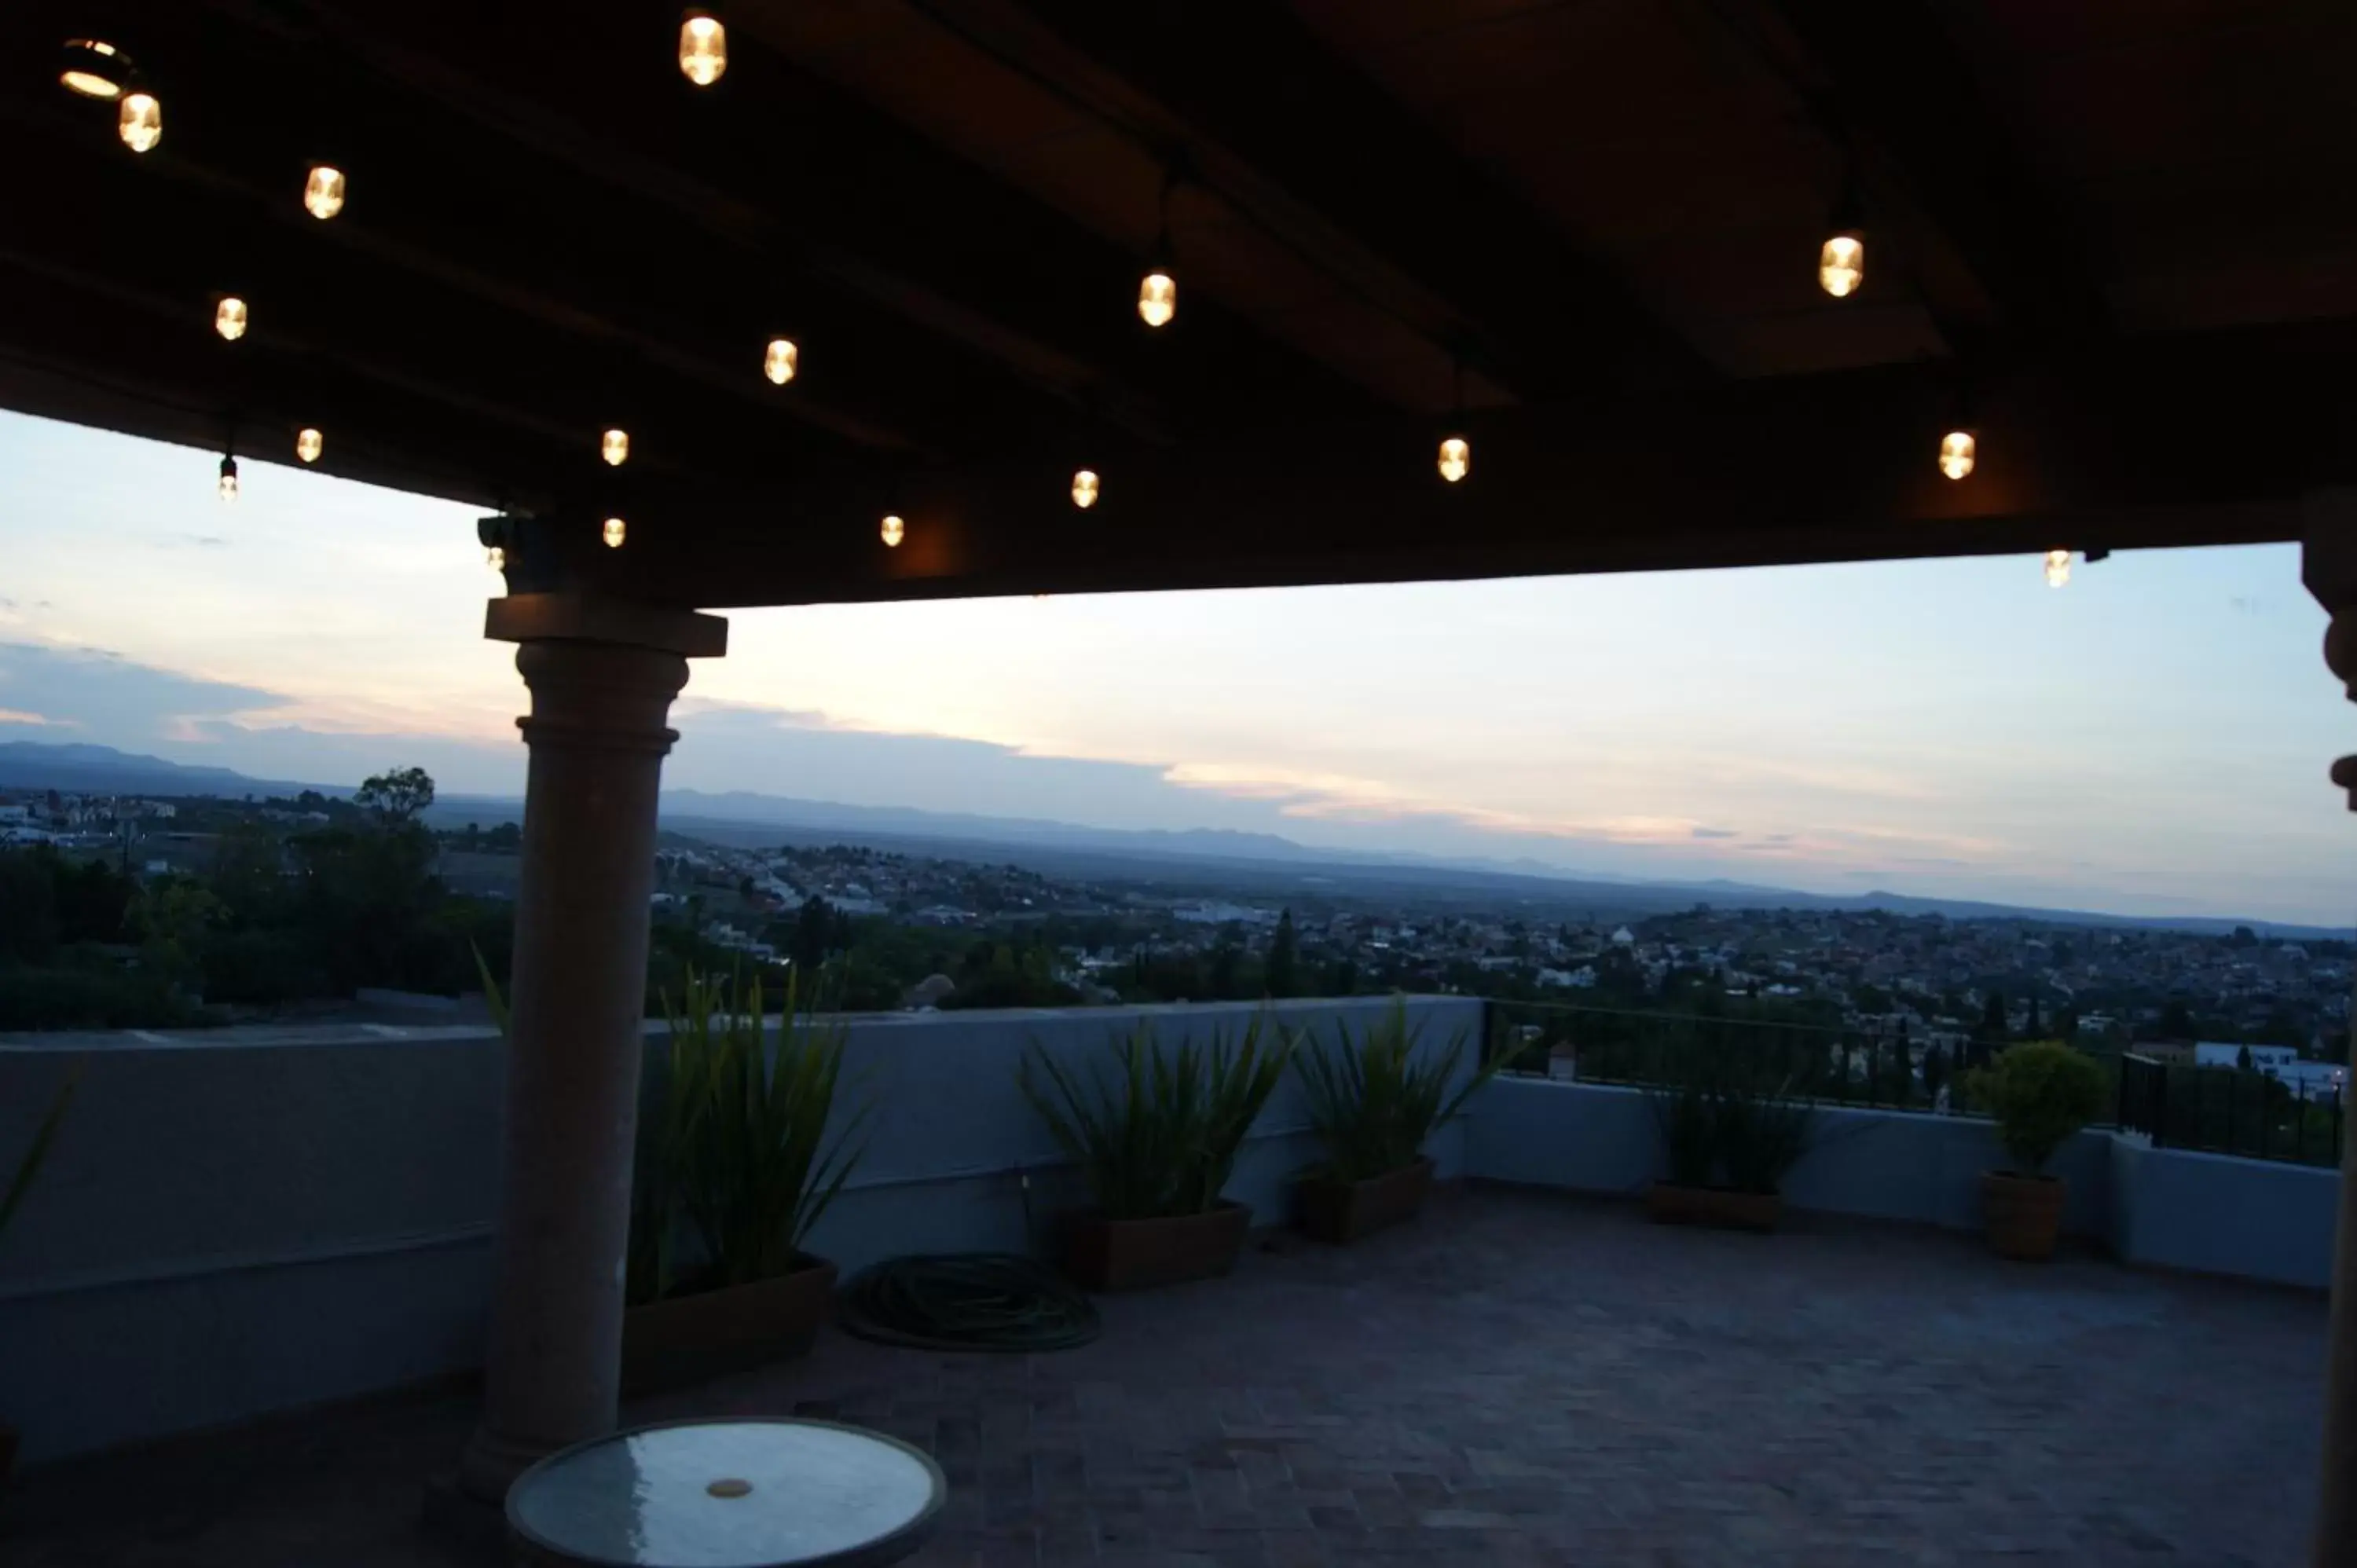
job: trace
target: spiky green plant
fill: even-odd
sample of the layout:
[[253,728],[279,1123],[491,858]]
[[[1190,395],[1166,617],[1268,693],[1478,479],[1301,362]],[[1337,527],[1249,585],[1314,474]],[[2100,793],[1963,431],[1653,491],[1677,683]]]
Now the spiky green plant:
[[[830,1139],[846,1041],[844,1026],[801,1011],[791,977],[774,1036],[765,1027],[764,988],[758,976],[744,987],[690,971],[679,1005],[662,998],[671,1030],[662,1083],[652,1105],[646,1206],[651,1222],[671,1213],[683,1217],[701,1246],[697,1283],[717,1289],[791,1273],[809,1230],[839,1194],[863,1152],[854,1144],[873,1107],[856,1105]],[[655,1297],[676,1287],[670,1226],[657,1222],[646,1226]]]
[[1269,1027],[1264,1016],[1254,1016],[1232,1047],[1222,1032],[1213,1030],[1207,1048],[1189,1039],[1167,1052],[1146,1019],[1117,1043],[1118,1075],[1110,1084],[1098,1070],[1070,1071],[1035,1042],[1018,1067],[1018,1085],[1066,1155],[1081,1167],[1092,1198],[1106,1217],[1122,1220],[1206,1213],[1217,1204],[1244,1137],[1285,1071],[1294,1044],[1288,1030]]
[[1395,997],[1383,1016],[1354,1041],[1347,1024],[1338,1023],[1332,1047],[1312,1046],[1298,1052],[1295,1063],[1304,1084],[1312,1126],[1327,1150],[1326,1175],[1346,1183],[1385,1175],[1415,1163],[1431,1133],[1460,1112],[1467,1099],[1499,1069],[1500,1061],[1480,1063],[1453,1094],[1448,1090],[1468,1043],[1469,1032],[1460,1030],[1442,1050],[1416,1058],[1424,1024],[1410,1025],[1405,998]]
[[1792,1097],[1790,1081],[1766,1092],[1738,1079],[1722,1091],[1716,1101],[1716,1146],[1727,1186],[1738,1192],[1768,1195],[1779,1193],[1783,1179],[1809,1149],[1814,1132],[1813,1106]]
[[4,1234],[40,1170],[77,1089],[81,1070],[81,1063],[76,1062],[33,1134],[4,1191],[0,1193],[0,1234]]

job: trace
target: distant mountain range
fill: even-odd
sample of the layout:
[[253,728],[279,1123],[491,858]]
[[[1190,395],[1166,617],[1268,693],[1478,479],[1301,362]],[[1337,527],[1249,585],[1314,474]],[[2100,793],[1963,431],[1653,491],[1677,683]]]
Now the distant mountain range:
[[[2223,933],[2244,924],[2263,934],[2297,939],[2346,937],[2346,930],[2224,918],[2143,918],[1873,892],[1853,896],[1827,896],[1727,881],[1648,881],[1587,874],[1528,859],[1449,859],[1309,847],[1277,835],[1218,830],[1120,830],[1033,820],[798,800],[752,792],[664,791],[663,827],[668,832],[743,846],[843,842],[941,858],[1014,862],[1069,875],[1113,876],[1265,894],[1317,889],[1372,895],[1389,886],[1429,897],[1453,893],[1634,916],[1686,908],[1698,902],[1735,908],[1865,910],[1957,918],[2029,918],[2071,924]],[[292,795],[307,789],[348,796],[355,787],[253,779],[223,768],[189,766],[99,746],[0,742],[0,789],[230,798]],[[519,798],[445,796],[429,814],[439,826],[519,820]]]

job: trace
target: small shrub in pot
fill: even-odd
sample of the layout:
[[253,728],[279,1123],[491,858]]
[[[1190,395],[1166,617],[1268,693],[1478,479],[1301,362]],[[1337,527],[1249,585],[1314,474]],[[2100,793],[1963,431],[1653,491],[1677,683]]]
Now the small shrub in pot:
[[2102,1070],[2093,1058],[2057,1040],[2018,1044],[2000,1053],[1989,1066],[1970,1075],[1969,1088],[1975,1102],[1993,1114],[2011,1167],[1983,1174],[1986,1219],[1991,1246],[2001,1255],[2030,1262],[2050,1258],[2058,1240],[2067,1184],[2045,1172],[2056,1150],[2103,1111],[2104,1085]]

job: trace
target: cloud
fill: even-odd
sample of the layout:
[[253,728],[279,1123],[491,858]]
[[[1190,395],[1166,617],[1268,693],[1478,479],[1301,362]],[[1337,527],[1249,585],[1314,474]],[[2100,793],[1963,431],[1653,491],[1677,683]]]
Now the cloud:
[[53,719],[38,714],[0,707],[0,725],[11,725],[49,727],[80,727],[76,721]]
[[1708,840],[1722,840],[1734,839],[1741,836],[1738,831],[1696,826],[1690,830],[1690,836],[1696,839]]

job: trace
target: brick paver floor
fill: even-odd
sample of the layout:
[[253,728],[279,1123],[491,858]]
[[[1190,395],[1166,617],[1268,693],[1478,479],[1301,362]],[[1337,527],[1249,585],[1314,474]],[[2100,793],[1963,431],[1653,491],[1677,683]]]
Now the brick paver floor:
[[[1231,1280],[1105,1301],[1105,1337],[1087,1349],[1039,1359],[957,1357],[885,1349],[831,1336],[812,1359],[634,1407],[633,1420],[748,1410],[825,1414],[900,1434],[936,1453],[952,1482],[952,1505],[919,1565],[1040,1565],[1646,1564],[2290,1564],[2300,1561],[2315,1497],[2325,1308],[2315,1295],[2125,1270],[2088,1256],[2041,1268],[2001,1263],[1967,1238],[1807,1221],[1771,1238],[1651,1228],[1628,1205],[1488,1189],[1439,1199],[1421,1223],[1340,1251],[1292,1243],[1255,1248]],[[143,1566],[396,1568],[442,1561],[415,1530],[418,1477],[447,1465],[468,1419],[463,1400],[402,1400],[32,1473],[0,1518],[0,1559],[17,1568]]]

